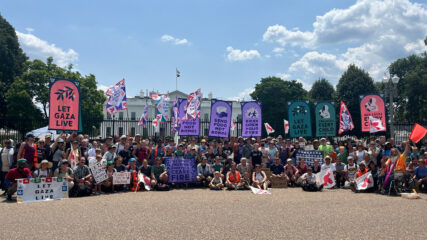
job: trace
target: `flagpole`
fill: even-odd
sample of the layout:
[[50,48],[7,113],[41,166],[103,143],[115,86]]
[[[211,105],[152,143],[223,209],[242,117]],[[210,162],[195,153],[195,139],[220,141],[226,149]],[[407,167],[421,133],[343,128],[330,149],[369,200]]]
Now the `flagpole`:
[[[177,90],[177,76],[178,78],[177,74],[175,74],[176,76],[176,92]],[[177,68],[176,69],[177,71]]]

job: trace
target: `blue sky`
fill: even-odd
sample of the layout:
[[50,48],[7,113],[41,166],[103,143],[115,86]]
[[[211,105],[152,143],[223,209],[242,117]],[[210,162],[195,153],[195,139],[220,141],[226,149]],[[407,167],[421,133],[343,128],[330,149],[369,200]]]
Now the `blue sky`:
[[123,78],[126,79],[128,96],[135,96],[142,90],[158,90],[162,93],[175,90],[175,66],[182,72],[178,84],[179,90],[188,93],[200,87],[205,95],[211,91],[216,98],[227,99],[245,99],[262,77],[278,76],[288,80],[295,79],[302,82],[307,91],[315,80],[325,77],[335,85],[349,64],[353,63],[368,71],[375,80],[380,80],[388,65],[397,58],[420,53],[426,50],[422,41],[427,34],[427,1],[391,0],[371,0],[349,1],[336,0],[284,1],[213,1],[203,0],[181,1],[71,1],[27,1],[3,0],[0,6],[0,12],[15,28],[22,47],[29,57],[43,59],[52,55],[58,64],[64,66],[71,63],[83,74],[94,73],[101,89],[114,84]]

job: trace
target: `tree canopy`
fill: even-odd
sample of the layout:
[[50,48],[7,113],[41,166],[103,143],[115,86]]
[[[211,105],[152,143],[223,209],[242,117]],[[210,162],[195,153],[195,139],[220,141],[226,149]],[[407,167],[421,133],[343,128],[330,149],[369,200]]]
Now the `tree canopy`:
[[308,93],[310,100],[314,102],[318,101],[333,100],[333,99],[335,92],[333,85],[327,80],[325,78],[321,78],[323,79],[316,80],[312,86],[311,90]]

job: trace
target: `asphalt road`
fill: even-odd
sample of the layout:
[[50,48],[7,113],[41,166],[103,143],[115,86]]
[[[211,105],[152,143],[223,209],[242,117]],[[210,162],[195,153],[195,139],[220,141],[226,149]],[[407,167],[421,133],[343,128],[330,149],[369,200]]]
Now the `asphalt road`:
[[277,239],[281,238],[296,239],[426,239],[427,207],[427,195],[422,194],[422,199],[410,200],[399,197],[390,197],[374,194],[355,194],[348,190],[327,190],[315,193],[304,192],[298,188],[272,189],[272,195],[255,195],[248,191],[212,191],[205,189],[173,190],[168,192],[130,192],[46,202],[17,204],[7,202],[0,198],[0,239],[121,239]]

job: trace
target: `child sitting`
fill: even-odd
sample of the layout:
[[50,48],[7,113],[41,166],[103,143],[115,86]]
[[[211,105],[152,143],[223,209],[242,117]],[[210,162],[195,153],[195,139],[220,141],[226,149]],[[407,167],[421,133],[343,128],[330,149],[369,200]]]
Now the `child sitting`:
[[214,173],[214,177],[209,184],[210,189],[213,190],[223,190],[221,189],[225,186],[224,185],[222,181],[221,175],[219,171],[215,171]]

